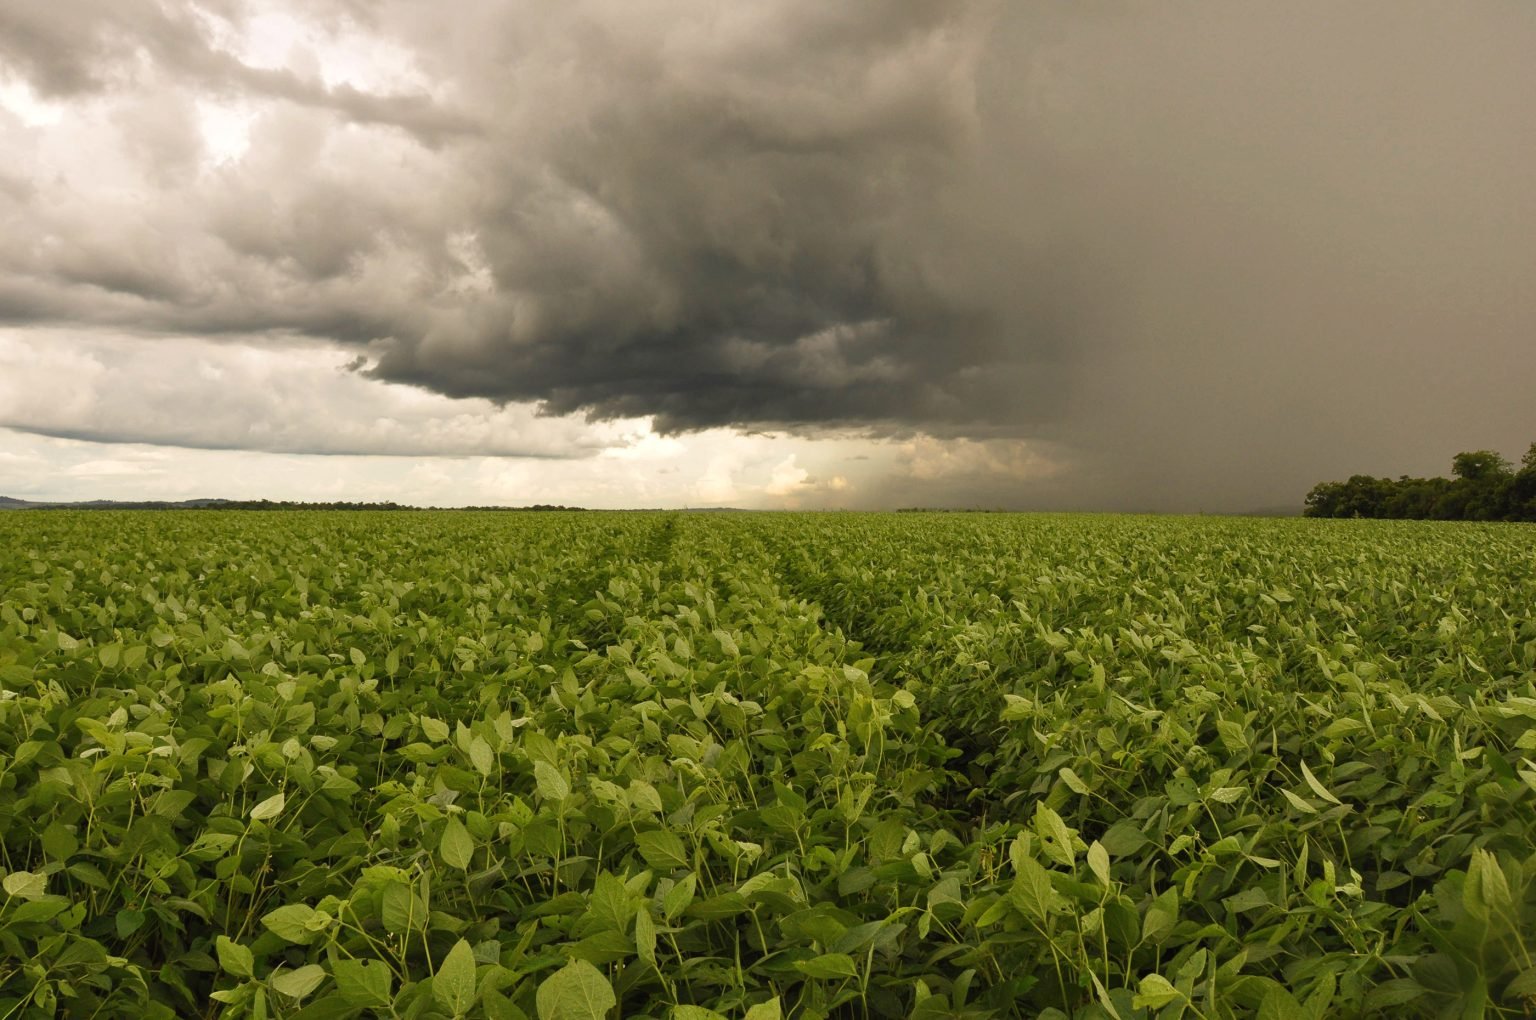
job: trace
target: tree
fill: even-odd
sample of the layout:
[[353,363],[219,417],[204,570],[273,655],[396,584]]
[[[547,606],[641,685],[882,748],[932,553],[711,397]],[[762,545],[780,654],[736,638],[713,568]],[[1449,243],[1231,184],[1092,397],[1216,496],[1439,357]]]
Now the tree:
[[1480,451],[1459,453],[1453,459],[1453,474],[1464,481],[1473,482],[1483,481],[1510,475],[1512,465],[1495,451],[1482,450]]
[[1344,482],[1326,482],[1316,485],[1306,496],[1304,514],[1310,517],[1376,517],[1410,519],[1536,521],[1536,442],[1522,458],[1519,472],[1496,451],[1484,450],[1459,453],[1452,460],[1454,479],[1400,477],[1396,480],[1356,474]]

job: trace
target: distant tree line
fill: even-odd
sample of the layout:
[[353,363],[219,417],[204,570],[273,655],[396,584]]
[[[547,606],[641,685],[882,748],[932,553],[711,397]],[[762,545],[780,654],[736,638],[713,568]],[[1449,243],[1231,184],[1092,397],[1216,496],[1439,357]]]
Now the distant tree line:
[[[246,501],[223,500],[202,505],[199,509],[216,510],[333,510],[356,511],[403,511],[420,510],[420,507],[388,501],[384,502],[359,502],[343,501],[319,502],[276,501],[263,499]],[[577,511],[585,508],[559,505],[536,504],[524,507],[490,506],[474,506],[439,508],[444,509],[468,511]]]
[[520,507],[496,506],[435,507],[425,508],[390,501],[378,502],[335,501],[321,502],[296,501],[203,499],[174,502],[164,501],[128,501],[98,500],[64,503],[29,502],[22,500],[7,500],[0,496],[0,507],[19,510],[202,510],[211,511],[234,510],[277,511],[302,510],[352,511],[413,511],[425,509],[463,511],[582,511],[583,507],[543,504]]
[[1452,461],[1453,478],[1415,478],[1404,475],[1396,479],[1355,474],[1346,481],[1318,483],[1306,496],[1304,516],[1328,518],[1371,518],[1500,521],[1536,521],[1536,442],[1523,457],[1519,469],[1492,450],[1458,453]]

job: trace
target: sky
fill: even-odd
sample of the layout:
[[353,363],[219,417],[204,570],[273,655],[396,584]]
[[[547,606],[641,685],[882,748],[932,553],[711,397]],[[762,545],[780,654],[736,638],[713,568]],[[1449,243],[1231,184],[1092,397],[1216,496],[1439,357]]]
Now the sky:
[[202,0],[5,0],[0,23],[0,495],[36,499],[256,498],[390,500],[426,505],[563,503],[597,507],[881,508],[931,506],[1231,512],[1297,507],[1313,483],[1354,473],[1445,475],[1455,452],[1488,448],[1515,459],[1536,439],[1536,8],[1526,0],[1290,0],[963,0],[828,4],[821,0]]

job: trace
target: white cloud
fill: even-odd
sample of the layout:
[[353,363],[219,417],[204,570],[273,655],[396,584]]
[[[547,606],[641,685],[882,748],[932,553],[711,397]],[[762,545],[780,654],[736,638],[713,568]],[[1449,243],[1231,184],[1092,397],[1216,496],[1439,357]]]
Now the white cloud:
[[65,114],[62,104],[48,102],[39,98],[24,80],[0,78],[0,107],[10,112],[29,127],[51,126],[58,123]]
[[172,446],[241,449],[296,453],[473,456],[583,457],[624,446],[648,432],[643,420],[590,423],[576,417],[542,417],[529,405],[498,406],[483,399],[458,400],[409,387],[381,382],[346,368],[353,353],[317,343],[250,343],[31,329],[0,331],[0,425],[40,433],[109,441],[134,441]]
[[811,473],[797,465],[795,454],[791,454],[773,468],[768,483],[763,489],[766,494],[776,496],[789,496],[804,488]]

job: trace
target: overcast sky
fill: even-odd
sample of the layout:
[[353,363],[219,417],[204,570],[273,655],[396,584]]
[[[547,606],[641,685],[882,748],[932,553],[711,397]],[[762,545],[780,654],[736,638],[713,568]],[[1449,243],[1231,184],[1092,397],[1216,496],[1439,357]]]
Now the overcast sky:
[[1233,511],[1295,505],[1314,482],[1358,472],[1445,474],[1454,452],[1490,447],[1516,458],[1536,437],[1536,10],[1530,0],[1203,0],[960,0],[830,4],[822,0],[202,0],[3,0],[0,30],[0,494],[32,498],[238,497],[391,499],[426,504],[566,502],[592,506],[874,507],[936,505]]

